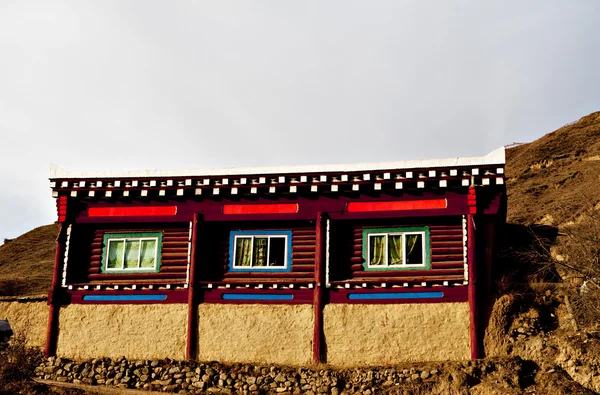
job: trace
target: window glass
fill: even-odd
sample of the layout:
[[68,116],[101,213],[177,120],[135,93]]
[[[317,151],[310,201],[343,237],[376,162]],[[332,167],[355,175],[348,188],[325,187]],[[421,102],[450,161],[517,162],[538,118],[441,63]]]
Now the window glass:
[[429,268],[429,229],[426,227],[408,227],[404,228],[397,228],[363,229],[363,256],[365,269],[394,269]]
[[123,265],[123,252],[125,241],[123,240],[110,240],[108,244],[109,258],[108,256],[107,268],[112,269],[117,268],[121,268]]
[[287,230],[259,231],[243,231],[232,231],[230,234],[230,269],[235,270],[265,270],[290,271],[291,269],[292,232]]
[[370,238],[370,265],[385,265],[385,256],[386,242],[385,244],[386,236],[384,235],[371,235]]
[[236,247],[235,253],[236,259],[235,266],[250,266],[251,262],[252,238],[250,237],[236,237]]
[[268,237],[254,237],[254,255],[253,266],[257,266],[261,267],[263,266],[267,266],[268,241]]
[[142,240],[141,246],[140,259],[140,267],[145,268],[153,268],[155,264],[156,258],[156,239],[149,239],[147,240]]
[[403,264],[403,235],[388,235],[388,265],[399,265]]
[[423,264],[423,234],[412,234],[406,236],[406,253],[407,257],[406,260],[406,264]]
[[275,266],[280,267],[285,266],[285,247],[286,241],[285,237],[270,237],[269,254],[269,266]]
[[137,268],[138,264],[140,244],[140,240],[127,240],[125,247],[125,264],[124,269],[132,268]]
[[155,271],[159,271],[162,239],[162,233],[155,232],[149,233],[132,233],[112,234],[108,233],[104,235],[104,247],[102,253],[102,270],[109,273],[130,272],[140,271],[144,272]]

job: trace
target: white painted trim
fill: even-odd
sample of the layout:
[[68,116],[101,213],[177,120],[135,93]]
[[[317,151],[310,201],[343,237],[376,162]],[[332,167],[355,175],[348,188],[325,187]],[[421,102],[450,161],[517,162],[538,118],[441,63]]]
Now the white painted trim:
[[62,287],[66,287],[67,267],[69,254],[70,238],[72,230],[72,226],[70,223],[66,231],[66,235],[67,235],[65,243],[65,247],[63,264],[62,281]]
[[189,224],[188,243],[187,266],[186,275],[186,280],[185,285],[189,284],[190,273],[191,265],[191,251],[192,245],[191,240],[192,242],[193,223],[191,220]]
[[469,277],[468,262],[468,245],[467,224],[467,220],[465,215],[462,216],[463,244],[463,252],[464,274],[464,281],[468,281]]
[[325,257],[325,284],[328,289],[331,285],[329,279],[330,281],[330,219],[326,219],[326,231],[325,238],[326,242]]
[[358,172],[362,171],[369,172],[396,169],[431,168],[468,166],[470,167],[492,165],[505,165],[505,151],[503,146],[482,157],[474,157],[418,160],[349,164],[311,165],[233,168],[186,169],[176,170],[145,170],[123,171],[94,171],[86,172],[68,171],[54,164],[50,163],[50,179],[75,179],[82,178],[86,179],[101,178],[178,177],[191,177],[252,175],[275,174],[305,173]]

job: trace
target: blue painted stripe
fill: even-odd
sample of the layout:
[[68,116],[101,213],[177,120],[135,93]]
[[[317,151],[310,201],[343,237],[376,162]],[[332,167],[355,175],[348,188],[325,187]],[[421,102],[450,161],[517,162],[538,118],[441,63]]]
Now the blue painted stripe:
[[367,300],[390,299],[408,299],[439,298],[443,298],[443,292],[405,292],[403,293],[398,292],[394,293],[352,293],[347,296],[351,300]]
[[224,293],[222,295],[222,299],[227,300],[293,300],[293,294],[242,294]]
[[163,301],[167,299],[167,294],[153,294],[131,295],[121,294],[119,295],[84,295],[83,298],[84,301]]

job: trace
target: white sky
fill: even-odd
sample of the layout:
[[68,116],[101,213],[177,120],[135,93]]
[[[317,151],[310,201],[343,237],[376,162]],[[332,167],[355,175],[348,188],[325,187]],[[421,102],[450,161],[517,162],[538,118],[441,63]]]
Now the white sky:
[[0,0],[0,240],[56,220],[55,204],[47,181],[50,161],[70,170],[158,169],[367,162],[483,155],[507,143],[531,141],[600,107],[600,1],[507,0],[273,1],[52,1]]

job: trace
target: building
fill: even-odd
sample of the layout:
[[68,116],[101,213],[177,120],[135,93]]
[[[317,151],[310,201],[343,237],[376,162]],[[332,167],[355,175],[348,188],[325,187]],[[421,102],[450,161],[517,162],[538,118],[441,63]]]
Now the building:
[[182,358],[236,362],[265,362],[297,365],[324,362],[339,366],[384,364],[406,361],[467,359],[482,357],[482,322],[478,312],[487,295],[497,229],[505,221],[504,148],[481,157],[368,164],[168,171],[73,173],[53,167],[50,184],[57,203],[59,229],[53,285],[49,296],[50,312],[45,354],[75,357]]

